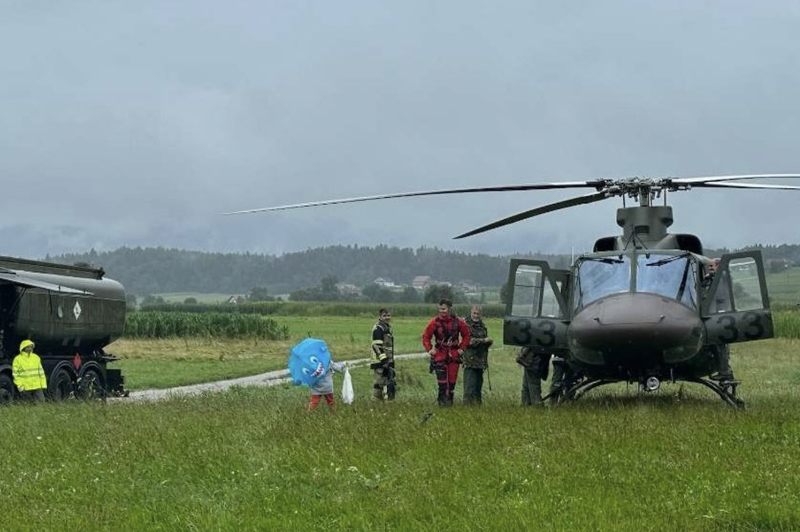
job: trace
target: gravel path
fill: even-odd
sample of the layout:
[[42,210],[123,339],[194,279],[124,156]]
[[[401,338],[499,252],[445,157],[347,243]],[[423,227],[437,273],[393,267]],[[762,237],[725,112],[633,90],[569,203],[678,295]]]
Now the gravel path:
[[[220,392],[225,391],[234,386],[244,387],[249,386],[272,386],[291,382],[288,370],[277,370],[258,375],[207,383],[163,389],[157,389],[132,391],[128,397],[121,397],[109,398],[108,401],[118,402],[145,401],[156,401],[178,396],[196,395],[208,392]],[[372,362],[372,359],[347,360],[348,367],[356,367],[366,365]],[[413,354],[397,355],[395,359],[421,358],[427,356],[427,353],[415,353]]]

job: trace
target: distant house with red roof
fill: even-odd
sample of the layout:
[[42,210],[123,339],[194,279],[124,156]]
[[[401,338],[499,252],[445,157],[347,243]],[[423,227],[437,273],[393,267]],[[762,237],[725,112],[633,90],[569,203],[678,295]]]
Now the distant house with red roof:
[[429,286],[433,283],[430,276],[415,276],[412,281],[412,287],[418,290],[423,290]]

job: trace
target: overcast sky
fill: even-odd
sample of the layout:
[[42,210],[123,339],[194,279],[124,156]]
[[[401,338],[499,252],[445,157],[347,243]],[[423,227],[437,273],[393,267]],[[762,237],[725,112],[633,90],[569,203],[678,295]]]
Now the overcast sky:
[[[512,214],[591,190],[491,194],[392,200],[277,213],[222,216],[222,212],[325,199],[421,190],[609,178],[800,172],[800,3],[787,1],[483,1],[197,1],[138,0],[8,1],[0,2],[0,254],[39,258],[64,251],[111,250],[121,246],[163,246],[212,251],[282,253],[331,244],[427,246],[493,254],[535,251],[559,253],[589,249],[596,237],[617,234],[615,199],[550,214],[456,242],[452,236]],[[669,196],[676,215],[673,231],[698,234],[707,247],[738,247],[753,243],[800,243],[800,192],[694,190]]]

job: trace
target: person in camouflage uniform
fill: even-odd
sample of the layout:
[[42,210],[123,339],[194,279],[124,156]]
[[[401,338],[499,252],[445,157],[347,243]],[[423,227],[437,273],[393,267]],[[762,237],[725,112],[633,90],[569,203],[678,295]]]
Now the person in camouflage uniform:
[[553,354],[552,360],[552,377],[548,395],[551,404],[555,404],[566,397],[566,393],[575,382],[577,378],[576,374],[569,366],[563,356]]
[[395,366],[394,359],[393,335],[390,323],[391,319],[391,312],[386,308],[380,308],[379,313],[379,318],[372,330],[372,351],[377,360],[369,366],[374,370],[374,377],[373,381],[374,395],[377,399],[384,400],[384,399],[393,400],[396,394]]
[[548,376],[551,354],[537,352],[531,347],[522,347],[515,361],[523,367],[523,377],[521,399],[522,406],[543,406],[542,391],[542,381],[546,380]]
[[482,309],[478,304],[471,308],[470,316],[465,321],[470,331],[470,342],[462,357],[462,361],[464,369],[464,404],[482,404],[483,372],[488,369],[488,351],[493,342],[488,336],[488,331],[482,319]]
[[[730,347],[727,343],[718,345],[712,345],[707,348],[716,361],[717,365],[717,370],[711,373],[710,380],[720,381],[721,384],[736,383],[730,363]],[[724,312],[732,310],[731,301],[727,290],[724,286],[715,293],[716,298],[712,305],[711,312]],[[706,267],[706,273],[701,284],[706,291],[710,290],[711,284],[719,266],[720,258],[712,258]]]

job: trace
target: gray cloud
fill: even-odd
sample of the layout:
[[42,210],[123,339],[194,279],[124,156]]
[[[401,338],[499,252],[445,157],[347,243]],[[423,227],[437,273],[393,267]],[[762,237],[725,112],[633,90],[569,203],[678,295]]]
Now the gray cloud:
[[[217,251],[284,252],[331,244],[434,246],[484,253],[565,252],[589,248],[596,237],[615,234],[615,200],[548,215],[459,242],[450,237],[485,223],[570,195],[557,192],[400,200],[270,214],[223,217],[222,212],[287,203],[403,191],[610,177],[800,172],[794,144],[800,130],[798,27],[800,8],[789,2],[676,2],[651,5],[639,2],[444,2],[160,2],[145,0],[124,4],[93,1],[4,4],[0,9],[0,173],[4,186],[0,225],[4,253],[38,257],[64,251],[158,245]],[[709,247],[796,242],[800,197],[784,192],[696,191],[671,195],[676,216],[675,231],[697,233]]]

